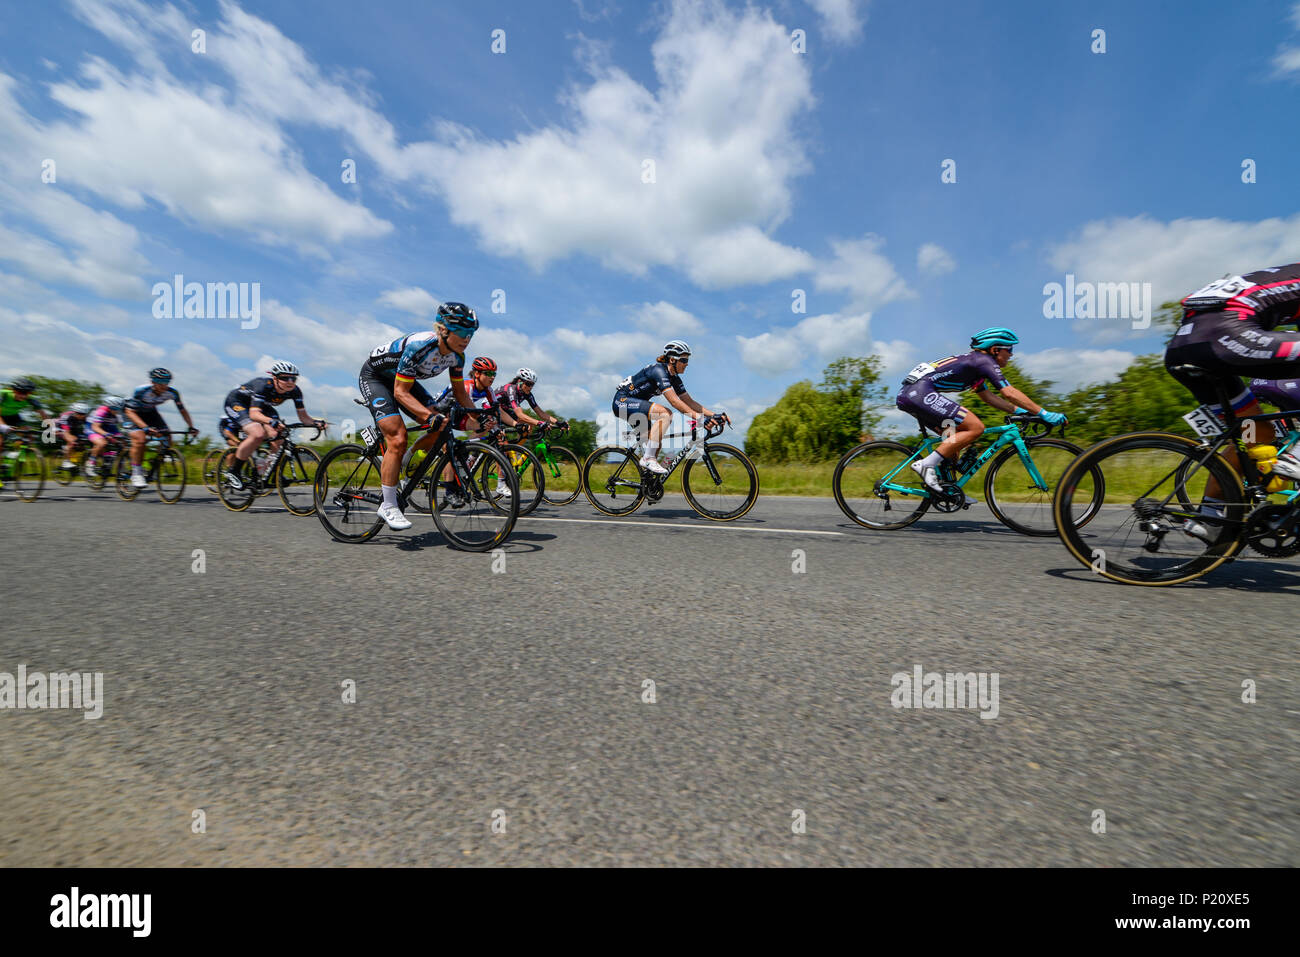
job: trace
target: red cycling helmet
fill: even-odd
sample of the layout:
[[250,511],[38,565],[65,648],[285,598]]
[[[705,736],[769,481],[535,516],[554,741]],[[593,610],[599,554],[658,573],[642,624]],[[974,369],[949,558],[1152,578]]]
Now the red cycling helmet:
[[493,374],[497,373],[497,365],[491,358],[485,357],[480,357],[475,359],[472,365],[472,371]]

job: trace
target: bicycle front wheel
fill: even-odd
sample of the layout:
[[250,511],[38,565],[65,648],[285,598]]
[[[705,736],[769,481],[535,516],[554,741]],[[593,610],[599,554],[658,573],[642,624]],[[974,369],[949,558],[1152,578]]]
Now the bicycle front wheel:
[[635,456],[630,450],[615,446],[606,446],[594,450],[584,464],[582,479],[583,492],[594,508],[607,515],[618,516],[629,514],[637,509],[644,499],[640,468]]
[[[542,463],[532,451],[521,445],[507,444],[500,449],[509,462],[516,479],[519,515],[527,515],[534,511],[544,498],[545,480]],[[503,483],[495,467],[488,461],[482,473],[484,485],[483,492],[495,506],[504,511],[509,507],[504,491],[508,486]]]
[[21,500],[28,502],[35,502],[42,492],[47,476],[47,464],[42,454],[34,448],[27,447],[19,450],[17,455],[12,461],[12,475],[16,493]]
[[119,497],[126,501],[133,501],[138,495],[140,490],[131,483],[132,472],[131,455],[129,445],[116,455],[116,463],[114,467],[114,482],[115,490]]
[[[454,548],[478,552],[489,551],[504,542],[513,529],[521,505],[514,471],[505,455],[489,444],[475,441],[457,442],[456,453],[461,456],[462,467],[468,471],[468,485],[454,479],[454,494],[437,479],[451,463],[452,450],[445,448],[434,468],[427,486],[434,520],[439,530]],[[496,489],[498,475],[502,478],[511,496],[497,496]]]
[[165,503],[172,504],[179,500],[185,488],[186,482],[186,465],[183,455],[175,449],[165,448],[159,451],[153,467],[154,483],[160,499]]
[[879,441],[861,445],[848,451],[839,461],[832,478],[832,489],[836,502],[847,517],[863,527],[880,530],[900,529],[914,523],[928,510],[930,503],[929,494],[920,477],[908,467],[916,455],[915,450],[899,442]]
[[54,468],[54,478],[58,485],[68,487],[80,472],[85,458],[85,453],[79,450],[68,460],[74,463],[72,468],[65,468],[61,463]]
[[[1070,553],[1097,574],[1126,584],[1171,585],[1196,579],[1231,559],[1242,547],[1243,522],[1252,505],[1244,499],[1241,480],[1222,457],[1213,455],[1193,440],[1168,433],[1150,432],[1124,435],[1098,443],[1077,457],[1061,475],[1053,505],[1057,531]],[[1219,507],[1203,508],[1206,489],[1212,481],[1218,484]],[[1096,505],[1096,482],[1090,476],[1099,473],[1105,476],[1104,493]],[[1080,520],[1093,508],[1096,514],[1087,522]],[[1188,509],[1181,499],[1198,504]]]
[[280,498],[288,511],[295,516],[309,516],[315,512],[314,491],[315,479],[321,460],[319,455],[312,449],[305,447],[295,447],[292,452],[283,456],[277,469],[276,483]]
[[582,463],[572,451],[564,447],[548,445],[544,464],[546,468],[544,499],[548,504],[559,506],[572,503],[582,491]]
[[740,518],[754,506],[759,490],[759,478],[752,461],[739,449],[731,445],[718,443],[705,443],[700,457],[688,459],[683,472],[683,491],[688,502],[699,515],[714,521],[730,521]]
[[207,453],[202,463],[203,481],[206,488],[214,494],[218,493],[218,468],[221,459],[227,448],[216,448]]
[[328,451],[317,467],[313,484],[313,502],[315,514],[332,537],[339,541],[351,543],[364,542],[373,537],[385,524],[376,511],[382,503],[380,468],[381,462],[379,456],[367,454],[366,448],[356,444],[342,444]]
[[[1061,476],[1069,465],[1082,451],[1079,447],[1058,438],[1043,437],[1025,440],[1036,476],[1014,447],[1005,448],[990,465],[985,478],[985,494],[988,506],[998,520],[1015,531],[1035,537],[1051,537],[1057,534],[1053,510],[1053,499]],[[1104,480],[1096,468],[1080,475],[1075,494],[1074,520],[1084,525],[1097,515],[1104,493]]]

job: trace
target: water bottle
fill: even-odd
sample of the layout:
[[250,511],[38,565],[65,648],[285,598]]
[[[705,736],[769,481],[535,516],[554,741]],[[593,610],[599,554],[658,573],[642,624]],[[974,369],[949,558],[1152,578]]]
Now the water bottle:
[[[1257,445],[1248,449],[1248,455],[1254,460],[1259,471],[1263,475],[1270,475],[1277,461],[1278,453],[1277,448],[1271,445]],[[1281,476],[1273,476],[1266,486],[1266,491],[1272,493],[1280,491],[1286,487],[1287,483]]]

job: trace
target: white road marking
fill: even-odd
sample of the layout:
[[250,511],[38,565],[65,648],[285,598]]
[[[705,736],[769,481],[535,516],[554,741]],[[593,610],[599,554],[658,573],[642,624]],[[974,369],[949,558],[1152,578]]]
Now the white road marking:
[[716,524],[707,526],[691,523],[632,521],[613,518],[601,519],[578,519],[523,516],[519,521],[539,521],[596,524],[601,525],[628,525],[741,532],[764,532],[813,535],[842,536],[847,533],[835,531],[818,531],[799,529],[739,527]]

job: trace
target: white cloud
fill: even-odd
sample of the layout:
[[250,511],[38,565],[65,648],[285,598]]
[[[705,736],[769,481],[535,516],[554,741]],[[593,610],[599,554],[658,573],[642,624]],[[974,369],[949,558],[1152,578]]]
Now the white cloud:
[[643,364],[653,359],[663,343],[646,333],[638,332],[620,332],[600,334],[590,334],[565,328],[554,330],[553,337],[564,347],[586,353],[586,366],[613,374],[625,365],[639,361]]
[[[1293,45],[1281,47],[1273,60],[1275,71],[1278,75],[1283,75],[1300,72],[1300,46]],[[1289,16],[1290,21],[1295,29],[1300,30],[1300,2],[1292,6]]]
[[1114,378],[1132,363],[1136,356],[1133,352],[1116,349],[1104,349],[1051,348],[1035,353],[1017,353],[1015,360],[1017,365],[1034,378],[1051,381],[1055,392],[1066,392],[1084,385],[1099,383]]
[[956,267],[955,262],[949,253],[942,247],[933,243],[925,243],[918,249],[917,264],[918,271],[923,275],[934,276],[942,275],[954,271]]
[[819,263],[814,278],[815,287],[820,290],[845,292],[850,298],[849,308],[857,310],[872,310],[890,301],[914,296],[889,261],[880,251],[884,244],[883,238],[870,233],[862,238],[855,240],[832,240],[833,259]]
[[808,317],[791,328],[772,330],[753,337],[735,336],[743,364],[752,371],[767,377],[774,377],[798,367],[811,355],[829,359],[845,355],[865,355],[871,353],[873,344],[870,334],[870,313],[852,315],[826,314]]
[[704,328],[697,318],[690,313],[662,300],[656,303],[644,303],[633,313],[633,321],[642,328],[663,336],[668,336],[698,332]]
[[422,288],[418,287],[389,290],[381,294],[377,301],[392,308],[423,317],[431,315],[437,308],[441,301]]
[[[847,43],[857,39],[861,34],[865,13],[859,9],[859,0],[807,0],[819,15],[822,27],[834,42]],[[865,0],[861,0],[861,6],[865,6]]]

